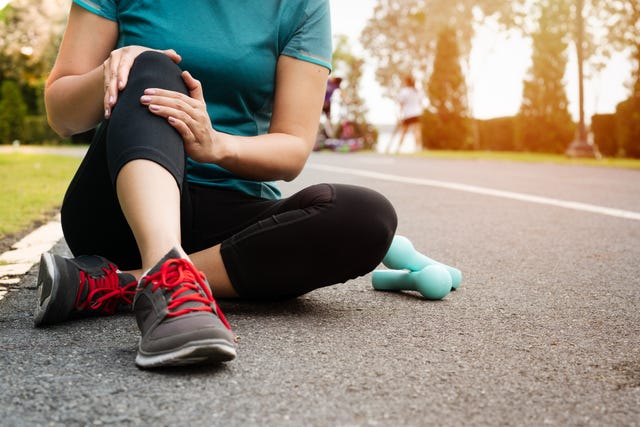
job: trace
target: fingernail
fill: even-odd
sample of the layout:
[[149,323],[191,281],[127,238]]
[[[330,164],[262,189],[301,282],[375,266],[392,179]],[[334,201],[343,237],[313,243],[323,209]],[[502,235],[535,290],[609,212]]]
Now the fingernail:
[[142,96],[141,98],[141,102],[144,103],[149,103],[151,101],[151,97],[149,96]]
[[114,101],[114,97],[112,94],[109,98],[109,104],[112,105],[113,105]]
[[149,105],[149,109],[153,111],[158,111],[159,109],[160,108],[156,105]]
[[105,115],[104,113],[105,118],[109,118],[109,109],[105,109]]
[[118,87],[119,89],[123,89],[124,87],[124,83],[123,81],[119,81],[118,83]]
[[156,93],[155,89],[151,88],[149,88],[144,90],[144,94],[152,95]]

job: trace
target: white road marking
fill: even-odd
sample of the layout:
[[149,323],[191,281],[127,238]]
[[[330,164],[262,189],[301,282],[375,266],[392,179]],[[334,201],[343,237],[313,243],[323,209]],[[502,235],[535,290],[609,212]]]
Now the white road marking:
[[314,163],[308,163],[307,166],[313,169],[328,172],[339,173],[394,182],[434,187],[461,191],[478,194],[553,206],[615,217],[640,221],[640,213],[636,212],[599,206],[595,205],[527,194],[501,190],[446,181],[407,177],[359,169],[345,168],[322,164]]

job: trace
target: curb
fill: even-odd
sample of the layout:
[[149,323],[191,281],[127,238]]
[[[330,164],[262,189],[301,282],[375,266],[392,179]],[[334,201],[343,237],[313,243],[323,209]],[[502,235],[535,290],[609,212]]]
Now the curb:
[[13,245],[12,249],[0,255],[0,301],[4,298],[8,292],[8,286],[15,285],[19,283],[21,279],[39,260],[42,253],[48,251],[59,241],[63,238],[63,234],[59,214],[55,219],[35,230]]

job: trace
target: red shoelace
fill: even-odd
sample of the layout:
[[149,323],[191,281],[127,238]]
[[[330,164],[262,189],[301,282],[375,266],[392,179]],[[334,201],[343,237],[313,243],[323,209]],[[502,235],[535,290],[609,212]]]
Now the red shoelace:
[[[220,319],[227,329],[231,330],[230,326],[215,300],[205,279],[204,274],[197,270],[192,263],[185,259],[176,258],[165,261],[158,272],[144,277],[144,280],[151,282],[153,285],[152,291],[156,291],[160,287],[173,291],[170,297],[170,301],[168,305],[168,317],[174,317],[196,311],[208,311],[216,314]],[[194,302],[201,303],[201,305],[177,309],[182,305],[189,302]],[[211,306],[212,304],[215,308],[215,313]]]
[[[133,281],[121,287],[119,284],[119,277],[117,273],[117,267],[110,263],[107,267],[102,269],[105,275],[101,277],[93,277],[87,274],[83,271],[80,271],[80,283],[75,304],[76,310],[84,310],[88,308],[92,310],[98,310],[101,308],[104,313],[109,314],[114,314],[120,301],[124,302],[128,304],[132,304],[137,282]],[[80,301],[86,286],[88,289],[87,295],[84,301]]]

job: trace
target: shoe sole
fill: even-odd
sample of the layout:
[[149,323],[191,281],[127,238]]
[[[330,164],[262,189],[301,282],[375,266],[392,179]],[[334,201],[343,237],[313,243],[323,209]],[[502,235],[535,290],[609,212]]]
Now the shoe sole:
[[59,278],[57,277],[53,255],[49,253],[43,253],[40,260],[39,271],[36,290],[37,300],[36,308],[34,312],[34,324],[36,327],[45,325],[51,323],[55,323],[55,316],[52,316],[49,309],[54,305],[55,299],[55,295],[57,295],[59,286]]
[[234,346],[225,340],[219,339],[213,340],[206,340],[188,343],[176,350],[159,354],[154,354],[146,355],[139,350],[135,362],[138,367],[145,369],[164,367],[192,365],[207,364],[215,364],[233,360],[237,355]]

